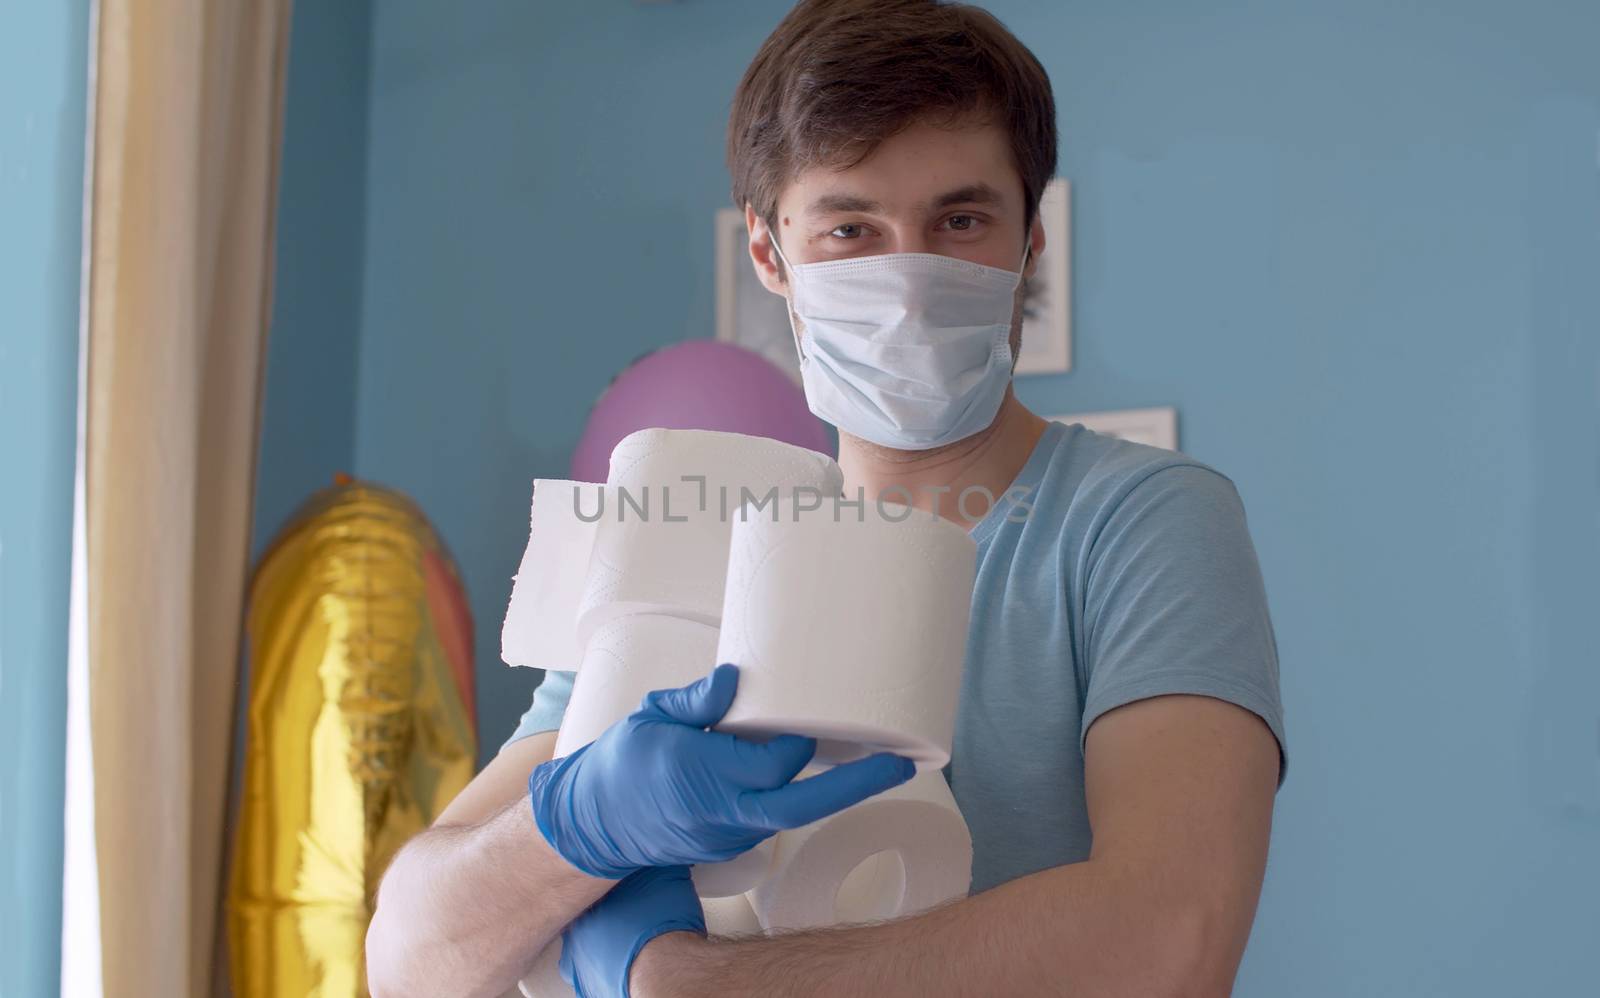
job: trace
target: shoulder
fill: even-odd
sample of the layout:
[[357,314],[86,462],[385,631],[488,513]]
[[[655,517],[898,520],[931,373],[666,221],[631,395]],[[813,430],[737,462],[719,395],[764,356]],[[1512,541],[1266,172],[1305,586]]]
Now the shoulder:
[[1097,433],[1078,424],[1068,424],[1059,437],[1039,489],[1037,503],[1087,533],[1115,518],[1137,512],[1182,516],[1228,514],[1243,507],[1234,481],[1220,470],[1186,454]]

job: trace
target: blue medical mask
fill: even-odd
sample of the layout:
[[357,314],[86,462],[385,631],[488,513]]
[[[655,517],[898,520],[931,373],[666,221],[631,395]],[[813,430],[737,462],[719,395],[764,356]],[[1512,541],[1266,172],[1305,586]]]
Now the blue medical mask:
[[888,254],[793,265],[773,242],[791,281],[790,316],[810,411],[842,430],[882,446],[902,450],[926,450],[966,438],[988,427],[998,411],[1014,368],[1009,342],[1015,298],[1029,250],[1016,272],[925,252]]

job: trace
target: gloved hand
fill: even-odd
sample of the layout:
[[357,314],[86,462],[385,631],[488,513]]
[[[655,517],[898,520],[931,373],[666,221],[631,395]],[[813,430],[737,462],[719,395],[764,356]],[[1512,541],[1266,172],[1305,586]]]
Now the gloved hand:
[[639,709],[603,732],[592,744],[534,768],[528,783],[535,822],[550,845],[574,867],[592,876],[619,879],[642,867],[720,862],[741,854],[778,830],[806,825],[907,780],[915,773],[914,762],[890,753],[878,753],[791,783],[815,753],[815,739],[783,734],[763,743],[705,729],[723,717],[735,697],[737,668],[725,664],[687,687],[650,692]]
[[706,926],[702,907],[687,866],[645,867],[628,876],[564,929],[559,967],[562,976],[580,998],[627,998],[629,977],[635,958],[647,942],[666,931],[694,931],[704,935]]

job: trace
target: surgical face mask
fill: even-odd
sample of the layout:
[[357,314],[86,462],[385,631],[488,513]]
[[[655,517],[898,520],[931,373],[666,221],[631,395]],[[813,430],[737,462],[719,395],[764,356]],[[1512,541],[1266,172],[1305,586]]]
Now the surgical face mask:
[[848,433],[888,448],[922,451],[960,440],[989,427],[1000,407],[1014,367],[1009,341],[1015,298],[1028,252],[1015,272],[937,254],[917,253],[886,254],[795,265],[782,256],[791,284],[791,327],[795,334],[804,388],[811,412]]

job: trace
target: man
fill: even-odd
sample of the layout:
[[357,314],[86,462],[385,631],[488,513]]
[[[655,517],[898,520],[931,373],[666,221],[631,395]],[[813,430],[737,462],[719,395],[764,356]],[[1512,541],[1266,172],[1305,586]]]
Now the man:
[[[683,690],[661,691],[581,753],[548,763],[572,676],[551,672],[513,739],[437,821],[398,856],[384,883],[368,943],[373,994],[497,994],[520,976],[548,940],[564,939],[563,969],[585,994],[684,995],[1227,995],[1256,910],[1283,756],[1275,639],[1241,501],[1229,478],[1191,458],[1044,421],[1017,402],[1009,383],[1020,337],[1022,285],[1047,250],[1037,204],[1057,158],[1053,95],[1038,60],[985,11],[926,0],[801,2],[765,42],[737,89],[728,134],[734,200],[745,208],[751,261],[767,288],[788,298],[811,408],[838,427],[847,495],[911,494],[916,505],[967,526],[978,543],[978,571],[949,780],[974,837],[972,896],[902,920],[752,939],[709,939],[685,865],[738,854],[773,832],[832,812],[907,777],[903,761],[884,755],[793,782],[813,748],[808,739],[782,738],[760,748],[708,730],[730,703],[738,676],[728,665]],[[987,509],[972,496],[1003,497]]]

